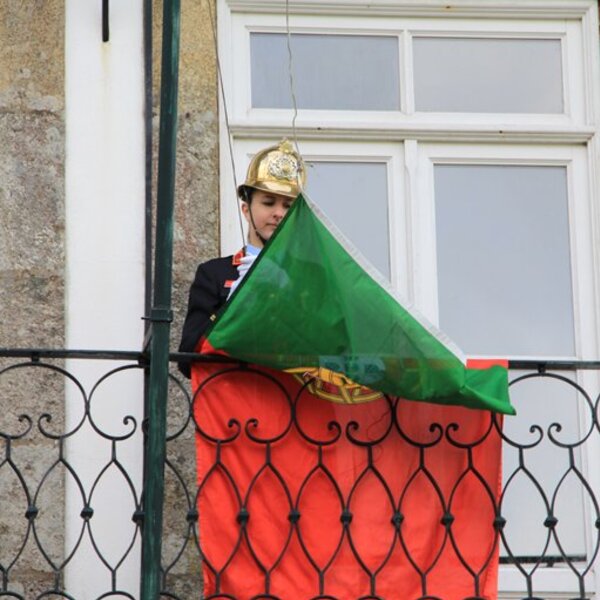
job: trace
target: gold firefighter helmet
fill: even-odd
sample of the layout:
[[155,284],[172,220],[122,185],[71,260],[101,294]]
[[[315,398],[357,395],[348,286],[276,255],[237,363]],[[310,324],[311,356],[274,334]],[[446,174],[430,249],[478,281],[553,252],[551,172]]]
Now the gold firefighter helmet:
[[284,139],[277,145],[269,147],[258,152],[252,159],[248,168],[245,182],[237,188],[238,194],[242,199],[246,199],[246,187],[275,193],[294,198],[298,195],[305,183],[306,178],[305,167],[303,162],[290,141]]

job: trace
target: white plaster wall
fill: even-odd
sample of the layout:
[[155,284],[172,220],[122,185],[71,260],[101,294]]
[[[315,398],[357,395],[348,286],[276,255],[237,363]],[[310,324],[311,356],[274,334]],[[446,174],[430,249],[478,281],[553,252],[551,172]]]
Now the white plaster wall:
[[[144,159],[143,0],[111,0],[110,5],[110,42],[101,42],[101,0],[66,0],[66,299],[66,347],[73,349],[141,349],[143,335],[144,293]],[[112,567],[116,566],[132,540],[134,501],[126,483],[113,465],[95,490],[91,504],[95,511],[88,530],[84,530],[80,548],[66,570],[66,586],[68,593],[78,600],[92,599],[111,589],[110,569],[101,563],[91,545],[92,536]],[[122,421],[127,414],[135,417],[139,428],[143,408],[142,377],[137,371],[129,371],[112,378],[92,402],[92,414],[99,427],[111,435],[125,434],[130,429]],[[83,488],[89,494],[93,481],[111,458],[111,443],[86,425],[68,441],[66,459],[82,477]],[[73,478],[66,475],[66,556],[72,552],[82,532],[82,496]],[[117,445],[117,457],[134,477],[138,493],[141,486],[142,454],[141,436]],[[139,549],[137,539],[133,551],[118,572],[116,587],[138,597]],[[88,391],[101,375],[116,365],[105,361],[71,361],[67,367],[81,380]],[[73,428],[83,414],[83,402],[73,386],[66,389],[67,427]]]

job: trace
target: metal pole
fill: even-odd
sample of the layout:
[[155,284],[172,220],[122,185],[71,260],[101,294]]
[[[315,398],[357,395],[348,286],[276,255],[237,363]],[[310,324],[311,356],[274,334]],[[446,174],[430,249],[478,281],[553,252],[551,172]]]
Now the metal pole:
[[145,460],[144,505],[144,520],[142,538],[142,557],[141,600],[158,600],[160,591],[160,574],[164,489],[164,466],[166,454],[166,412],[168,381],[169,335],[170,331],[173,236],[173,217],[177,120],[177,106],[180,18],[180,0],[163,0],[163,24],[160,121],[154,283],[154,295],[150,318],[152,325],[149,386],[147,445]]

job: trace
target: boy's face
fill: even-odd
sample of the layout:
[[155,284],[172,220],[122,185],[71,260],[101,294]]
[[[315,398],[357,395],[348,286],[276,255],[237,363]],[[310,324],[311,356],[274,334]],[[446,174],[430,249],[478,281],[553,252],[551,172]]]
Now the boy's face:
[[259,247],[263,246],[263,240],[268,240],[277,228],[292,204],[293,199],[287,196],[261,190],[254,190],[251,199],[250,203],[242,202],[242,211],[249,225],[249,233],[248,240],[250,244]]

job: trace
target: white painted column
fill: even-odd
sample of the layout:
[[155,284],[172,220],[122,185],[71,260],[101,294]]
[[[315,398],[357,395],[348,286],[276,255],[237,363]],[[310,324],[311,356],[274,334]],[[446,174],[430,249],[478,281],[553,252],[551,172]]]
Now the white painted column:
[[[140,350],[143,338],[144,288],[145,157],[144,152],[143,0],[111,0],[110,5],[110,42],[102,43],[101,0],[66,0],[66,204],[66,343],[68,348]],[[134,501],[130,489],[116,467],[112,466],[101,479],[90,502],[94,512],[89,522],[94,541],[113,568],[132,542]],[[139,431],[143,410],[142,375],[137,371],[127,371],[109,379],[93,399],[91,411],[97,426],[110,435],[123,435],[131,429],[122,419],[133,415]],[[78,600],[94,599],[111,589],[110,571],[98,558],[85,529],[79,548],[66,570],[66,591]],[[66,459],[81,477],[85,493],[89,495],[94,481],[111,459],[111,443],[86,423],[68,441]],[[82,532],[82,495],[74,479],[66,474],[66,524],[65,557],[71,553]],[[141,488],[142,440],[138,433],[133,440],[117,443],[117,458],[132,475],[138,495]],[[116,364],[103,361],[69,361],[67,367],[79,378],[88,392],[96,381]],[[118,572],[116,587],[138,597],[139,564],[139,542]],[[69,384],[65,392],[67,427],[70,432],[82,418],[83,406],[79,392]]]

